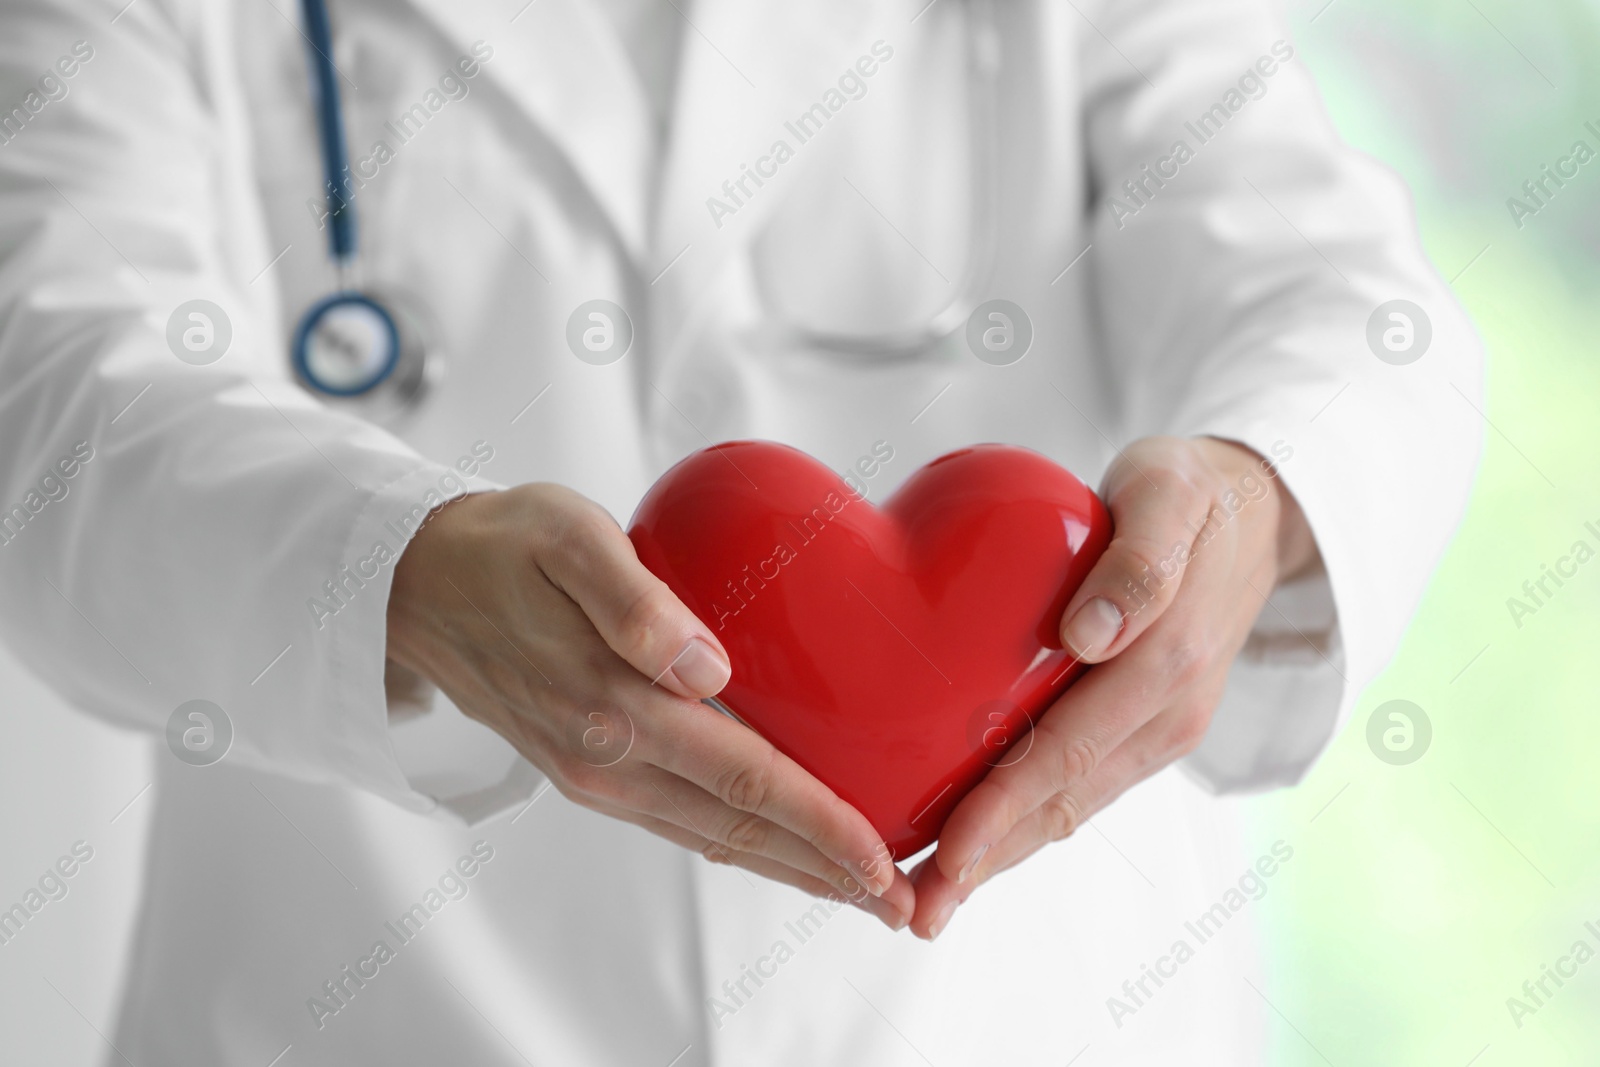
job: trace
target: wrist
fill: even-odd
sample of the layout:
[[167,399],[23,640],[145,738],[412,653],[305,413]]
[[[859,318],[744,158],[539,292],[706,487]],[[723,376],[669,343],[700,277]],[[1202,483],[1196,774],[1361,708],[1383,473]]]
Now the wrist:
[[497,494],[489,492],[456,497],[431,511],[403,548],[395,564],[386,611],[386,659],[408,672],[431,680],[426,649],[432,643],[429,636],[441,617],[436,605],[445,588],[452,561],[461,555],[462,534],[473,527],[479,499]]
[[1261,502],[1270,506],[1261,512],[1262,519],[1271,526],[1271,543],[1275,558],[1275,584],[1280,585],[1297,578],[1313,569],[1320,557],[1314,536],[1299,504],[1282,480],[1274,464],[1250,447],[1227,439],[1205,437],[1204,442],[1213,447],[1213,460],[1222,472],[1227,485],[1236,489],[1248,499],[1254,495],[1247,490],[1250,478],[1265,485],[1266,492]]
[[1320,553],[1314,536],[1300,506],[1288,489],[1275,479],[1275,490],[1281,498],[1277,535],[1278,577],[1277,581],[1280,585],[1298,578],[1314,569],[1320,560]]

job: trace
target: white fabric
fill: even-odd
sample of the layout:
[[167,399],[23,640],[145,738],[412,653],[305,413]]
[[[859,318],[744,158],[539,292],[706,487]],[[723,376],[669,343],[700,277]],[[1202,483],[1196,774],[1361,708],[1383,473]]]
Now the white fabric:
[[[80,440],[95,456],[0,552],[3,638],[43,677],[91,713],[157,733],[185,699],[215,700],[236,725],[233,751],[212,768],[161,758],[142,926],[116,1046],[135,1063],[263,1065],[289,1043],[293,1064],[466,1063],[1060,1064],[1091,1044],[1099,1062],[1259,1063],[1265,1027],[1250,920],[1240,916],[1139,1013],[1116,1024],[1106,1004],[1257,859],[1239,852],[1232,811],[1170,771],[1131,792],[1082,833],[986,888],[931,948],[843,912],[720,1028],[706,1004],[811,906],[800,895],[703,861],[562,800],[503,743],[447,706],[391,726],[382,688],[387,566],[319,628],[306,603],[382,538],[481,441],[494,451],[465,491],[541,478],[574,486],[625,519],[656,473],[705,441],[753,434],[795,444],[841,469],[883,439],[896,450],[875,495],[947,449],[985,439],[1027,444],[1094,481],[1118,444],[1149,433],[1208,433],[1294,454],[1281,465],[1315,532],[1328,574],[1274,596],[1190,773],[1213,789],[1266,788],[1300,777],[1390,655],[1463,506],[1479,443],[1481,356],[1470,326],[1421,254],[1406,193],[1392,175],[1339,144],[1296,57],[1142,208],[1119,227],[1105,203],[1288,33],[1260,0],[1004,4],[1000,24],[995,294],[1025,307],[1037,333],[1031,353],[1006,369],[976,362],[956,339],[910,358],[876,362],[792,350],[763,327],[770,304],[897,319],[946,300],[968,254],[963,6],[825,1],[800,5],[704,0],[687,11],[669,154],[657,186],[649,105],[606,18],[576,0],[510,6],[485,0],[353,0],[333,6],[353,156],[358,160],[480,40],[494,49],[462,99],[446,99],[358,192],[367,277],[421,296],[452,363],[428,404],[385,432],[308,398],[288,380],[285,337],[302,309],[333,285],[314,211],[320,178],[301,36],[273,4],[146,0],[124,10],[32,0],[12,5],[0,51],[0,108],[18,101],[77,39],[94,55],[0,150],[0,503],[7,507]],[[481,838],[494,858],[321,1029],[306,1005]],[[719,227],[707,205],[880,40],[892,50],[853,99]],[[625,360],[596,368],[566,351],[567,316],[594,297],[629,307],[639,336]],[[1427,308],[1435,334],[1426,358],[1403,368],[1375,360],[1364,339],[1372,309],[1399,297]],[[201,296],[227,309],[233,348],[209,368],[179,362],[164,338],[172,309]]]
[[598,4],[622,42],[659,128],[664,130],[670,114],[680,43],[686,26],[685,18],[669,0],[599,0]]

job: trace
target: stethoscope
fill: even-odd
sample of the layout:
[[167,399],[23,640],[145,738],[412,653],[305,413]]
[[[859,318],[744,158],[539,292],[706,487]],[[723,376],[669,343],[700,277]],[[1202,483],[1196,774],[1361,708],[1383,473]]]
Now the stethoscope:
[[962,330],[971,314],[990,294],[986,291],[992,279],[998,236],[998,80],[1001,63],[1000,37],[994,22],[994,0],[967,0],[968,24],[965,35],[969,109],[970,229],[972,235],[970,254],[949,301],[922,324],[871,332],[848,332],[807,325],[774,309],[779,305],[760,270],[754,272],[755,289],[762,305],[763,332],[782,346],[851,356],[884,359],[916,356]]
[[[419,315],[395,313],[403,301],[388,303],[378,295],[358,289],[353,281],[357,247],[355,208],[348,190],[348,155],[341,118],[341,102],[325,0],[302,0],[328,206],[329,250],[339,274],[339,288],[307,309],[295,333],[290,357],[298,377],[312,389],[327,396],[359,399],[378,413],[390,413],[415,405],[442,371],[442,363],[432,351]],[[775,302],[757,277],[771,332],[789,344],[809,349],[880,358],[913,355],[957,333],[983,298],[991,277],[997,241],[997,82],[1000,63],[998,34],[993,22],[993,0],[969,0],[968,50],[971,213],[972,249],[952,298],[922,325],[854,333],[809,326],[774,312]]]
[[325,396],[359,401],[368,414],[382,418],[417,404],[443,368],[428,344],[426,326],[404,298],[360,289],[356,280],[358,242],[355,209],[350,192],[348,153],[342,121],[340,92],[332,56],[331,30],[325,0],[303,0],[302,4],[326,194],[329,253],[338,274],[338,289],[314,303],[303,315],[292,338],[291,361],[297,376],[307,387]]

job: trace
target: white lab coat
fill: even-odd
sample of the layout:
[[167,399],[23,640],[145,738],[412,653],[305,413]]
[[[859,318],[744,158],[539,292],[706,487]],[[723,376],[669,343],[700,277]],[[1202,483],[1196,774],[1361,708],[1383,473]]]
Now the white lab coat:
[[[1481,354],[1469,325],[1421,253],[1407,196],[1395,178],[1338,142],[1298,57],[1280,64],[1251,100],[1130,218],[1106,199],[1160,158],[1287,30],[1259,0],[1002,5],[994,272],[982,295],[1013,299],[1034,322],[1033,350],[1009,368],[980,363],[955,339],[909,358],[876,361],[797,351],[763,328],[775,307],[861,319],[910,319],[946,299],[969,253],[962,4],[696,0],[685,33],[671,144],[657,171],[648,106],[607,22],[576,0],[341,0],[333,5],[353,156],[388,138],[393,154],[358,195],[368,279],[411,291],[430,312],[450,370],[425,406],[387,432],[307,397],[288,376],[285,339],[301,309],[334,284],[312,208],[321,183],[296,4],[180,0],[80,3],[13,3],[0,47],[0,107],[10,107],[80,39],[94,54],[0,151],[0,504],[8,508],[81,440],[94,457],[0,549],[3,637],[33,669],[88,712],[155,733],[193,697],[223,706],[237,734],[223,762],[197,769],[161,753],[144,908],[122,1018],[100,1025],[133,1063],[262,1065],[289,1045],[283,1064],[1022,1064],[1097,1063],[1259,1063],[1269,1027],[1251,918],[1239,917],[1129,1017],[1107,1006],[1257,859],[1240,851],[1231,804],[1204,794],[1293,783],[1389,657],[1462,510],[1478,452]],[[1093,482],[1118,444],[1152,433],[1213,434],[1293,454],[1281,468],[1313,527],[1328,574],[1278,592],[1235,670],[1210,735],[1188,763],[1133,790],[1083,831],[982,890],[931,947],[849,911],[791,930],[813,902],[571,805],[497,739],[435,697],[426,715],[391,718],[382,683],[389,566],[320,625],[307,604],[393,530],[480,440],[494,449],[474,485],[565,482],[625,519],[656,473],[705,442],[754,435],[796,444],[841,470],[882,439],[895,449],[874,498],[931,458],[970,441],[1004,440],[1040,449]],[[853,99],[718,226],[708,203],[880,39],[894,51]],[[566,349],[567,316],[594,297],[629,308],[638,340],[621,362],[592,367]],[[229,354],[204,368],[175,359],[164,334],[173,308],[199,296],[223,306],[234,328]],[[1379,362],[1365,342],[1372,309],[1402,297],[1428,310],[1432,348],[1409,367]],[[383,132],[479,40],[493,48],[463,100],[448,100],[404,146]],[[482,839],[494,852],[403,948],[388,928]],[[395,953],[321,1025],[307,1002],[382,939]]]

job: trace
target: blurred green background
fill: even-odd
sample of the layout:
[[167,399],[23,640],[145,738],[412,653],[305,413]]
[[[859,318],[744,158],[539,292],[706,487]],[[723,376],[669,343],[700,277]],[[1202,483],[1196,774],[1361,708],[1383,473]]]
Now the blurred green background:
[[[1345,139],[1399,171],[1413,189],[1425,246],[1479,327],[1489,355],[1486,453],[1469,513],[1393,663],[1365,694],[1351,722],[1302,785],[1251,802],[1252,829],[1262,848],[1280,836],[1296,844],[1295,872],[1260,905],[1275,1024],[1272,1064],[1480,1067],[1600,1064],[1600,596],[1600,558],[1589,562],[1518,628],[1506,601],[1582,538],[1599,550],[1600,493],[1600,156],[1519,230],[1505,202],[1581,139],[1600,153],[1600,82],[1600,3],[1570,0],[1311,0],[1290,8],[1300,56],[1317,77]],[[1399,697],[1421,706],[1433,724],[1432,744],[1412,765],[1392,766],[1376,758],[1366,741],[1367,720],[1381,703]],[[1536,981],[1581,939],[1597,953],[1519,1023],[1506,1002]]]

